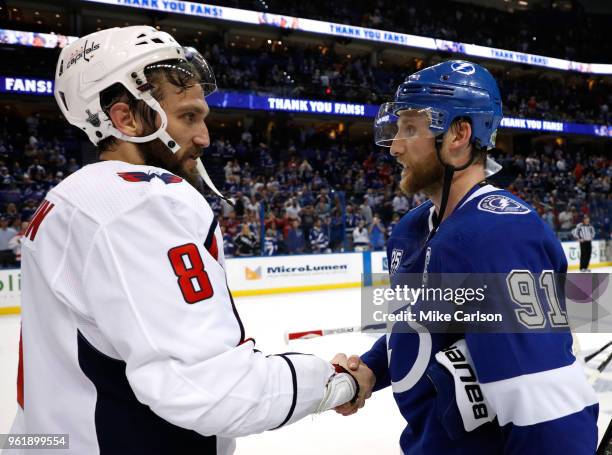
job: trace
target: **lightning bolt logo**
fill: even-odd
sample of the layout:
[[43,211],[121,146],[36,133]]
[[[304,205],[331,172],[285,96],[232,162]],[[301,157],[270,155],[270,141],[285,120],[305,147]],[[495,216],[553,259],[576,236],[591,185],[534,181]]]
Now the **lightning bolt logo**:
[[455,72],[466,75],[471,75],[475,73],[475,68],[471,63],[465,62],[456,62],[451,65],[451,69]]
[[507,215],[520,215],[530,213],[531,211],[530,207],[521,202],[506,196],[497,194],[498,195],[490,195],[483,198],[478,204],[478,210],[489,212],[496,214]]

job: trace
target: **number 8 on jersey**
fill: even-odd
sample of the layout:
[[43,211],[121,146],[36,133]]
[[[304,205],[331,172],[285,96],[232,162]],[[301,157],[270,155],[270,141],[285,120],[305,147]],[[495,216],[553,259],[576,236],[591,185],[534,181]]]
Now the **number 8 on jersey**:
[[186,302],[192,304],[210,298],[214,293],[207,273],[204,269],[204,264],[202,258],[196,245],[191,243],[172,248],[168,252],[168,256],[174,272],[178,279],[177,281],[180,289]]

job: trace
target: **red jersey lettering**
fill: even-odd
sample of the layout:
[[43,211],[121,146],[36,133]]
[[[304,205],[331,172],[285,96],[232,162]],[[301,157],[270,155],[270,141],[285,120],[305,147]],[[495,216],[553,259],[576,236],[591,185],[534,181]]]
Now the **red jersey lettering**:
[[24,236],[28,238],[33,242],[41,224],[44,219],[54,207],[54,204],[45,199],[43,202],[34,214],[27,229]]

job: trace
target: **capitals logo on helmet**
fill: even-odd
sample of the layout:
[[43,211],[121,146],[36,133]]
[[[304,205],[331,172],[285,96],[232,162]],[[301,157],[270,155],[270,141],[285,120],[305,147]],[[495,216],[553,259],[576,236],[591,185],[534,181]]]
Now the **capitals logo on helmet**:
[[[104,139],[112,136],[123,141],[135,143],[144,143],[158,139],[174,154],[180,149],[180,145],[168,132],[168,117],[158,101],[151,92],[152,85],[147,81],[147,72],[151,67],[176,68],[191,75],[201,87],[205,97],[215,91],[216,83],[212,69],[196,49],[182,46],[169,34],[148,26],[132,26],[120,28],[111,28],[93,33],[79,39],[62,50],[57,63],[54,94],[57,102],[67,121],[87,134],[91,142],[97,145]],[[142,101],[158,115],[159,123],[157,130],[144,136],[128,136],[116,128],[102,106],[100,96],[103,91],[118,83],[137,100]],[[197,158],[196,165],[199,173],[208,187],[219,196],[225,199],[209,177],[201,161]]]
[[[167,120],[165,112],[149,92],[138,90],[139,85],[146,81],[144,70],[149,64],[172,59],[185,59],[184,49],[170,35],[148,26],[134,26],[122,28],[113,28],[96,32],[81,38],[63,49],[58,60],[55,81],[55,98],[67,121],[85,132],[94,144],[109,136],[132,142],[146,142],[160,138],[166,145],[172,141],[166,130]],[[137,99],[144,101],[160,116],[161,124],[157,131],[145,137],[129,137],[117,130],[100,105],[100,92],[114,84],[121,84]]]

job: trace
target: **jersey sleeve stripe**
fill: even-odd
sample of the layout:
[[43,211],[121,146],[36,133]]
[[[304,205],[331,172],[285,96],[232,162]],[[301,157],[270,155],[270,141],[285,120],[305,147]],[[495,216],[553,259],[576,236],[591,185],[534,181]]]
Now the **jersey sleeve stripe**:
[[296,406],[297,400],[297,377],[295,368],[293,364],[286,354],[277,354],[277,356],[283,358],[287,363],[291,372],[292,380],[293,392],[293,396],[291,405],[288,413],[286,417],[281,424],[272,429],[274,430],[280,428],[290,421],[290,420],[293,415]]
[[22,342],[23,338],[22,334],[22,330],[20,327],[19,350],[18,370],[17,383],[17,401],[19,406],[23,411],[24,407],[24,381],[23,368],[24,370],[23,361],[23,346]]
[[210,251],[211,246],[213,242],[214,238],[215,231],[218,224],[216,218],[213,218],[213,219],[206,238],[204,244],[205,248]]
[[238,345],[242,344],[245,339],[245,329],[238,312],[230,289],[227,286],[227,289],[231,304],[233,312],[239,326],[240,332],[240,339]]
[[584,371],[577,359],[573,364],[558,368],[487,383],[481,383],[481,388],[497,414],[500,426],[510,423],[520,426],[532,425],[557,419],[580,411],[587,407],[597,403],[597,397],[594,391],[584,379]]
[[218,248],[216,238],[213,234],[211,245],[208,249],[209,252],[214,259],[218,261]]

